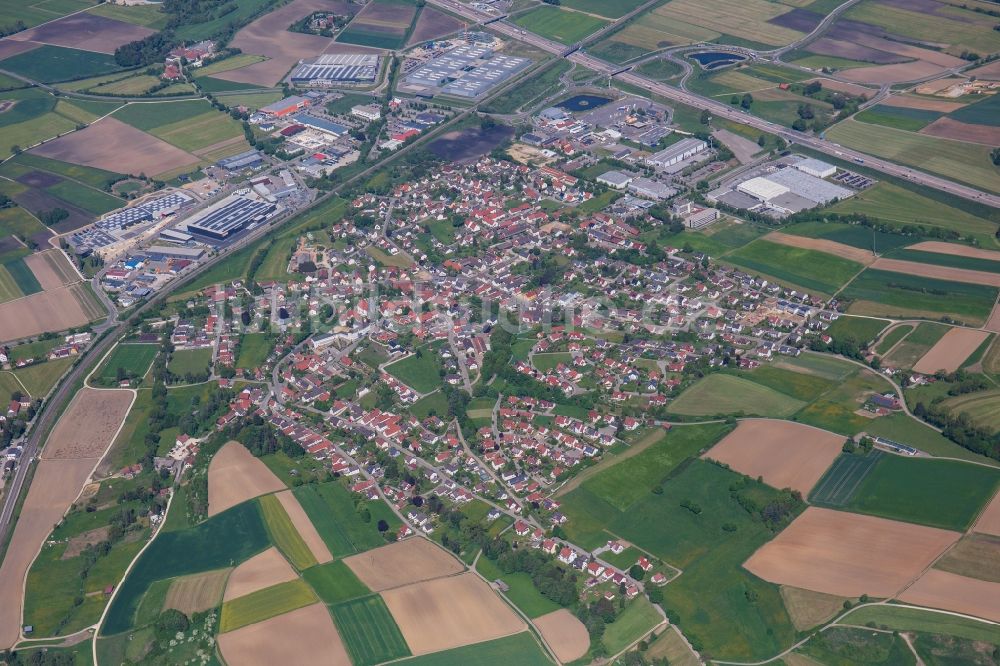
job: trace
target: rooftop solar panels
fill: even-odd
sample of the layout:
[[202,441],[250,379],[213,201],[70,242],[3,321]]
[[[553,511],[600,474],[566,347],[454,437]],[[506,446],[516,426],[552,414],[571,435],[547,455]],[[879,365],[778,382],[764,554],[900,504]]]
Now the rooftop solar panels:
[[451,50],[419,67],[406,77],[406,83],[415,86],[440,89],[442,93],[465,97],[476,97],[531,65],[529,59],[494,53],[490,47],[479,44],[466,44]]
[[275,204],[259,199],[237,195],[233,195],[222,202],[205,210],[199,217],[186,223],[188,232],[221,240],[243,229],[252,222],[262,220],[277,208]]
[[337,82],[374,82],[377,77],[380,59],[378,55],[366,54],[329,54],[320,56],[310,62],[303,62],[294,69],[290,78],[292,82],[307,85],[320,85]]

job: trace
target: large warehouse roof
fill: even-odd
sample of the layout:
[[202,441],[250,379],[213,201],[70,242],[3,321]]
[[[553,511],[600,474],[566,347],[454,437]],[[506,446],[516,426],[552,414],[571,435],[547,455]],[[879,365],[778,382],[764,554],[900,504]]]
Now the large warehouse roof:
[[738,191],[745,193],[761,201],[768,201],[783,194],[789,192],[789,188],[764,177],[755,177],[738,185]]
[[827,203],[834,199],[844,199],[853,195],[852,191],[821,179],[799,170],[790,168],[785,168],[773,174],[767,175],[767,179],[784,187],[802,197],[817,203]]

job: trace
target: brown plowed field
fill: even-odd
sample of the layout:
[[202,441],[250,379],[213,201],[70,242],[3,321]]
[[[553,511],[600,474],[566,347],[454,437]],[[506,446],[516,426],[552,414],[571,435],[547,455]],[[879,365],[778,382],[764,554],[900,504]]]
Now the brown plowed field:
[[956,140],[983,144],[994,146],[1000,144],[1000,127],[996,126],[964,123],[947,117],[942,117],[921,129],[919,133]]
[[527,625],[490,588],[481,578],[472,572],[460,575],[445,577],[388,590],[382,596],[413,654],[421,655],[503,637],[525,630]]
[[232,42],[232,46],[240,48],[243,53],[266,56],[268,60],[237,69],[215,74],[213,78],[242,83],[272,86],[278,83],[300,60],[313,58],[325,52],[333,40],[327,37],[288,31],[288,26],[316,11],[328,11],[344,15],[353,14],[347,2],[331,2],[327,0],[294,0],[288,4],[255,20],[239,31]]
[[81,280],[80,276],[70,264],[61,250],[53,249],[25,256],[24,261],[36,278],[43,290],[52,290]]
[[1000,536],[1000,490],[998,492],[980,516],[974,526],[973,531],[989,535]]
[[928,571],[898,597],[902,601],[908,603],[967,614],[995,621],[1000,621],[1000,583],[988,582],[943,571],[933,569]]
[[376,592],[417,582],[454,574],[461,572],[465,568],[452,555],[423,537],[416,537],[345,558],[345,562],[364,584]]
[[11,40],[36,42],[90,51],[112,54],[118,46],[141,39],[157,32],[148,28],[84,12],[71,15],[10,36]]
[[776,231],[766,235],[766,240],[793,247],[815,250],[830,254],[866,265],[870,264],[876,259],[871,252],[833,241],[806,237]]
[[39,292],[22,298],[0,304],[0,342],[8,341],[36,335],[49,331],[61,331],[83,325],[95,318],[90,308],[85,306],[78,298],[76,284],[48,291]]
[[995,61],[981,67],[969,71],[968,74],[975,76],[979,79],[994,81],[1000,81],[1000,61]]
[[410,46],[439,38],[462,29],[464,24],[457,19],[432,7],[425,6],[418,19],[407,45]]
[[932,265],[911,261],[880,258],[871,264],[872,268],[886,271],[920,275],[926,277],[967,283],[988,285],[1000,288],[1000,274],[973,270]]
[[242,666],[271,666],[275,664],[329,666],[351,666],[351,662],[329,613],[324,605],[320,603],[295,610],[218,636],[219,648],[226,663]]
[[855,597],[866,594],[878,597],[891,597],[928,567],[935,558],[960,537],[959,533],[851,513],[814,507],[809,507],[773,540],[759,549],[744,563],[744,567],[759,577],[772,582],[845,597]]
[[320,565],[332,561],[333,557],[311,521],[291,491],[278,492],[276,496],[288,515],[293,525]]
[[163,606],[164,610],[170,608],[181,611],[187,615],[208,610],[216,607],[222,597],[226,582],[231,570],[229,568],[178,578],[171,583]]
[[939,241],[924,241],[906,247],[906,249],[966,257],[977,258],[1000,262],[1000,251],[989,250]]
[[727,464],[733,469],[754,478],[761,476],[767,484],[777,488],[791,488],[807,495],[840,453],[844,442],[844,437],[812,427],[786,421],[761,419],[741,421],[736,429],[702,456]]
[[942,99],[931,99],[905,95],[895,95],[886,99],[882,104],[889,106],[927,110],[949,113],[964,107],[966,104],[959,102],[949,101]]
[[881,84],[910,81],[932,76],[943,72],[946,68],[924,61],[913,61],[915,62],[902,63],[843,70],[837,74],[847,80],[858,83]]
[[[10,647],[18,640],[21,623],[24,578],[31,563],[50,532],[76,499],[102,454],[111,443],[131,404],[131,391],[100,391],[84,388],[80,392],[60,418],[45,444],[0,569],[0,648]],[[94,405],[94,396],[99,396],[101,405]]]
[[13,41],[14,40],[5,39],[0,42],[0,59],[5,59],[37,48],[43,45],[38,43]]
[[960,328],[952,328],[913,366],[912,371],[925,374],[933,374],[939,370],[951,373],[958,369],[962,364],[979,346],[988,337],[989,333],[984,331]]
[[228,601],[277,584],[295,580],[298,576],[278,550],[272,547],[242,563],[234,569],[228,580],[223,600]]
[[243,502],[262,495],[287,489],[285,485],[260,460],[256,458],[239,442],[230,441],[220,449],[210,463],[208,473],[209,508],[208,515],[212,516]]
[[586,628],[580,620],[567,609],[560,609],[534,619],[533,623],[561,662],[568,663],[580,658],[586,654],[590,644],[590,638]]
[[994,305],[989,318],[984,326],[985,329],[992,332],[1000,333],[1000,303]]
[[35,148],[31,152],[54,159],[107,170],[120,173],[151,176],[198,164],[198,158],[170,144],[114,118],[106,117],[80,131],[73,132]]

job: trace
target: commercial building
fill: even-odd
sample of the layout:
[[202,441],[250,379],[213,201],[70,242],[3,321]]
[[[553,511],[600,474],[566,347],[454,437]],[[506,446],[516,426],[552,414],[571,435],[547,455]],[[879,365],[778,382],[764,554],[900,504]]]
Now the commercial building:
[[295,113],[309,107],[310,101],[308,98],[300,96],[292,96],[283,99],[259,109],[259,113],[269,117],[281,118]]
[[244,191],[230,196],[200,213],[194,218],[186,222],[186,228],[189,233],[219,240],[223,240],[236,233],[255,224],[262,222],[272,215],[277,209],[276,205]]
[[789,192],[788,188],[769,179],[764,177],[756,177],[740,183],[737,187],[737,190],[754,198],[762,202],[767,202]]
[[634,176],[618,171],[612,170],[600,175],[596,178],[596,182],[604,184],[615,189],[623,189],[629,185],[633,180]]
[[205,252],[204,248],[197,248],[155,245],[148,248],[146,252],[151,259],[158,260],[164,258],[184,259],[193,261],[201,258]]
[[677,194],[678,190],[665,184],[644,177],[640,177],[632,180],[627,189],[631,193],[643,197],[656,200],[662,200],[667,199]]
[[381,117],[381,107],[374,104],[367,105],[357,105],[351,108],[351,115],[356,116],[369,121],[378,121]]
[[831,183],[797,168],[785,168],[767,176],[768,180],[784,187],[794,194],[815,204],[826,204],[836,199],[842,199],[853,196],[853,192],[847,188]]
[[468,98],[477,97],[528,67],[533,62],[529,59],[494,53],[493,49],[488,46],[480,44],[464,44],[453,49],[417,68],[405,78],[405,84],[412,89],[431,95],[437,92]]
[[373,54],[324,54],[311,61],[303,61],[295,68],[289,78],[292,85],[310,87],[327,87],[338,84],[351,83],[361,84],[366,83],[374,83],[377,77],[380,64],[380,56]]
[[837,168],[833,165],[814,158],[805,158],[800,161],[793,164],[794,168],[807,174],[819,178],[827,178],[836,174]]
[[293,121],[306,127],[339,137],[348,133],[349,129],[343,125],[304,113],[300,113],[292,117]]
[[253,168],[259,166],[263,161],[263,156],[258,150],[250,150],[222,159],[217,162],[217,166],[228,171],[238,171],[244,168]]
[[652,166],[662,168],[669,167],[677,164],[682,161],[706,150],[708,146],[706,142],[699,139],[691,138],[686,138],[646,158],[646,163]]

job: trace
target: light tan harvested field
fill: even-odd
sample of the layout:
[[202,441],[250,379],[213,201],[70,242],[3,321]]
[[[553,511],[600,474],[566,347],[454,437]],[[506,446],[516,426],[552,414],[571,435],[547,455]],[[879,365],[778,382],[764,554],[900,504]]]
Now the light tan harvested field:
[[559,609],[533,620],[533,624],[540,632],[545,641],[561,662],[566,663],[574,661],[586,654],[590,644],[590,638],[586,628],[580,620],[567,609]]
[[330,11],[345,15],[353,13],[346,2],[331,2],[327,0],[295,0],[288,4],[255,20],[239,31],[233,40],[232,46],[240,48],[243,53],[266,56],[268,60],[217,74],[212,77],[235,82],[268,86],[276,85],[300,60],[315,57],[325,52],[332,42],[332,38],[288,31],[288,26],[316,11]]
[[914,92],[924,95],[932,95],[948,88],[954,85],[969,80],[965,77],[947,77],[921,84],[914,88]]
[[766,235],[766,240],[793,247],[816,250],[867,265],[871,264],[876,258],[871,252],[826,239],[810,238],[776,231]]
[[[18,640],[21,623],[24,578],[32,561],[52,529],[78,497],[103,452],[109,446],[131,403],[131,391],[99,391],[83,388],[60,418],[45,444],[0,569],[0,648],[10,647]],[[93,399],[94,394],[101,394],[101,400],[109,405],[94,406]],[[106,438],[98,442],[98,433]],[[119,396],[124,396],[127,400],[123,403]]]
[[425,6],[419,17],[407,44],[409,46],[440,38],[457,31],[462,30],[463,24],[460,20],[432,7]]
[[242,666],[272,666],[276,664],[307,664],[319,666],[351,666],[351,662],[329,613],[323,604],[317,603],[218,636],[219,648],[226,663]]
[[28,296],[0,304],[0,343],[32,336],[51,331],[61,331],[80,326],[100,317],[101,313],[93,308],[94,297],[86,295],[83,290],[90,289],[85,284],[75,284],[55,289],[35,293]]
[[212,516],[243,502],[262,495],[287,489],[285,485],[260,460],[256,458],[239,442],[230,441],[220,449],[210,463],[208,472],[209,508],[208,515]]
[[1000,127],[996,126],[965,123],[946,117],[941,117],[925,127],[918,133],[951,139],[994,146],[1000,144]]
[[198,158],[164,141],[111,117],[106,117],[79,131],[73,132],[35,148],[31,152],[54,159],[126,174],[152,176],[178,169],[195,166],[199,162]]
[[272,547],[253,557],[239,565],[234,569],[227,582],[224,597],[224,601],[238,598],[259,590],[296,579],[298,575],[277,549]]
[[863,96],[870,97],[876,92],[869,88],[856,84],[839,81],[822,77],[818,77],[809,81],[819,81],[825,89],[843,93],[854,96]]
[[839,612],[843,610],[844,597],[816,592],[786,585],[781,585],[780,591],[785,607],[793,624],[797,630],[802,631],[812,628],[831,619]]
[[928,571],[898,597],[902,601],[908,603],[967,614],[995,621],[1000,621],[1000,583],[988,582],[943,571],[933,569]]
[[913,366],[912,371],[925,374],[933,374],[939,370],[951,373],[958,369],[964,362],[986,339],[990,335],[986,331],[958,328],[952,328]]
[[756,575],[768,581],[834,595],[857,597],[863,594],[879,597],[891,597],[929,566],[934,559],[959,538],[960,533],[873,517],[810,506],[774,539],[759,549],[744,563],[744,567]]
[[298,501],[290,490],[278,492],[276,496],[288,515],[295,528],[319,564],[327,563],[333,560],[331,553]]
[[882,104],[889,106],[927,110],[949,113],[966,106],[964,103],[939,99],[932,99],[907,95],[895,95],[886,99]]
[[852,82],[875,84],[889,84],[897,82],[906,82],[933,76],[946,70],[942,67],[925,61],[918,61],[841,70],[838,75],[842,78]]
[[907,246],[906,249],[958,256],[983,259],[1000,262],[1000,251],[989,250],[939,241],[923,241],[913,245]]
[[999,490],[979,517],[972,531],[996,536],[1000,536],[1000,492]]
[[83,387],[76,395],[48,438],[41,454],[42,459],[95,459],[102,456],[114,438],[134,400],[134,393],[129,390],[101,390]]
[[43,290],[52,290],[81,280],[80,276],[66,258],[62,251],[57,249],[53,249],[25,256],[24,261],[36,278]]
[[170,585],[163,607],[165,609],[172,608],[189,615],[216,607],[222,598],[227,578],[232,570],[227,568],[219,570],[177,578]]
[[109,54],[113,54],[118,46],[141,39],[157,32],[145,27],[84,12],[79,12],[64,17],[12,35],[8,39],[19,41],[28,41]]
[[525,630],[527,625],[492,590],[481,578],[472,572],[416,583],[383,592],[382,597],[397,623],[413,655],[421,655],[503,637]]
[[727,464],[735,470],[754,478],[761,476],[767,484],[777,488],[791,488],[807,495],[840,453],[844,442],[844,437],[812,427],[787,421],[761,419],[741,421],[736,429],[702,456]]
[[984,326],[986,330],[997,333],[1000,333],[1000,301],[994,305],[989,318]]
[[911,261],[880,258],[870,266],[876,269],[894,272],[921,275],[925,277],[975,284],[979,284],[1000,287],[1000,274],[980,271],[932,265]]
[[460,562],[449,553],[423,537],[414,537],[346,558],[343,560],[365,585],[376,592],[429,579],[455,574],[465,570]]
[[993,81],[1000,81],[1000,60],[998,60],[987,64],[981,67],[968,71],[967,74],[971,76],[976,76],[977,79]]

